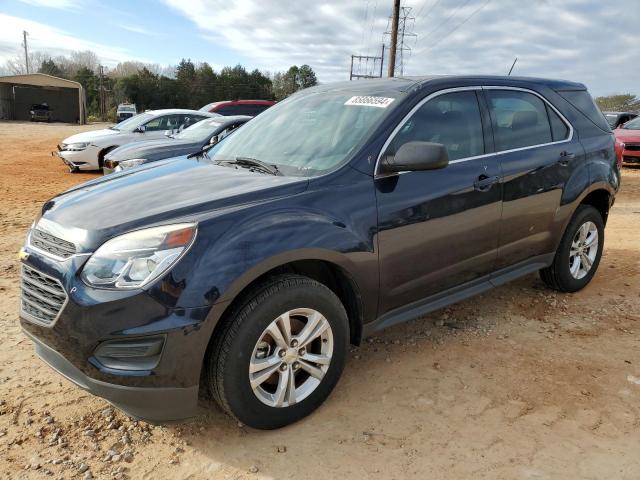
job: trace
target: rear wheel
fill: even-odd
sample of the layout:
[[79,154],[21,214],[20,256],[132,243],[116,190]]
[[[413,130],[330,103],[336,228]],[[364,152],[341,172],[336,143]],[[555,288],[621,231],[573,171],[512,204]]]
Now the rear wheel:
[[587,205],[580,205],[566,230],[551,266],[540,271],[540,276],[546,285],[556,290],[567,292],[574,292],[583,288],[590,282],[596,271],[600,261],[604,242],[604,224],[601,214],[594,207]]
[[225,411],[243,423],[255,428],[272,429],[292,423],[311,413],[326,399],[338,381],[344,366],[349,336],[347,315],[338,297],[327,287],[309,278],[297,275],[279,275],[254,288],[231,313],[221,331],[217,332],[207,357],[207,382],[211,394]]

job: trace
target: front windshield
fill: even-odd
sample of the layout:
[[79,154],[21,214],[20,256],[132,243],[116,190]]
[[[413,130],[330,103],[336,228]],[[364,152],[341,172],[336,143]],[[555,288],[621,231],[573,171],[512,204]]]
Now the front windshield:
[[634,130],[640,130],[640,117],[638,117],[624,124],[623,129]]
[[299,176],[311,176],[320,174],[344,163],[375,126],[394,105],[392,98],[374,97],[360,97],[341,92],[312,92],[297,94],[277,104],[259,115],[209,152],[211,160],[234,160],[238,158],[249,158],[277,166],[284,175]]
[[143,113],[131,117],[117,124],[111,128],[115,130],[126,131],[132,131],[136,128],[149,120],[155,116],[149,113]]
[[223,122],[209,119],[205,119],[198,122],[183,130],[174,136],[175,139],[197,142],[205,142]]
[[121,112],[134,112],[136,111],[134,107],[120,107],[117,109]]
[[615,127],[616,123],[617,123],[618,115],[616,114],[605,114],[605,117],[607,121],[612,128]]

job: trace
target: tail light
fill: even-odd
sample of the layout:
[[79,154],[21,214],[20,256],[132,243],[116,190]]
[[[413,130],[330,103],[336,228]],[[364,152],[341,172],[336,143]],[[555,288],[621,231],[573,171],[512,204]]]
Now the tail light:
[[620,169],[622,167],[623,153],[623,152],[625,148],[625,144],[616,139],[615,144],[615,152],[617,164]]

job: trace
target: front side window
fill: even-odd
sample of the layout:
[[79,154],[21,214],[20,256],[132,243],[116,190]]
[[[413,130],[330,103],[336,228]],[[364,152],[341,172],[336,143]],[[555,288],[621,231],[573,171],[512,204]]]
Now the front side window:
[[341,91],[311,91],[296,94],[266,110],[209,151],[208,155],[213,160],[233,160],[243,157],[258,160],[277,166],[284,175],[297,176],[316,176],[335,168],[349,160],[351,156],[389,112],[400,102],[397,98],[402,93],[390,92],[383,96],[360,96]]
[[552,132],[547,113],[545,102],[537,96],[527,92],[504,90],[487,90],[487,96],[492,120],[494,136],[497,152],[550,143],[553,141]]
[[430,100],[420,107],[403,125],[391,142],[384,155],[394,155],[403,144],[414,141],[430,142],[443,144],[447,149],[450,161],[485,154],[481,116],[475,91],[464,91],[440,95]]
[[146,131],[170,130],[179,128],[181,120],[182,115],[163,115],[155,118],[145,124]]

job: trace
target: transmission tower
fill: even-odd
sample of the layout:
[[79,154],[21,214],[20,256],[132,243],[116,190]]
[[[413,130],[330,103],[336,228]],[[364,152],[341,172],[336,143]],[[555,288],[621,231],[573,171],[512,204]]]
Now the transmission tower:
[[[409,45],[409,38],[414,40],[417,38],[417,34],[413,32],[415,24],[415,17],[411,16],[412,7],[401,7],[399,14],[397,34],[397,53],[395,61],[395,70],[398,71],[400,76],[403,76],[404,70],[404,62],[411,56],[411,48]],[[392,36],[392,31],[391,27],[393,18],[390,15],[386,31],[384,35],[387,36]]]

